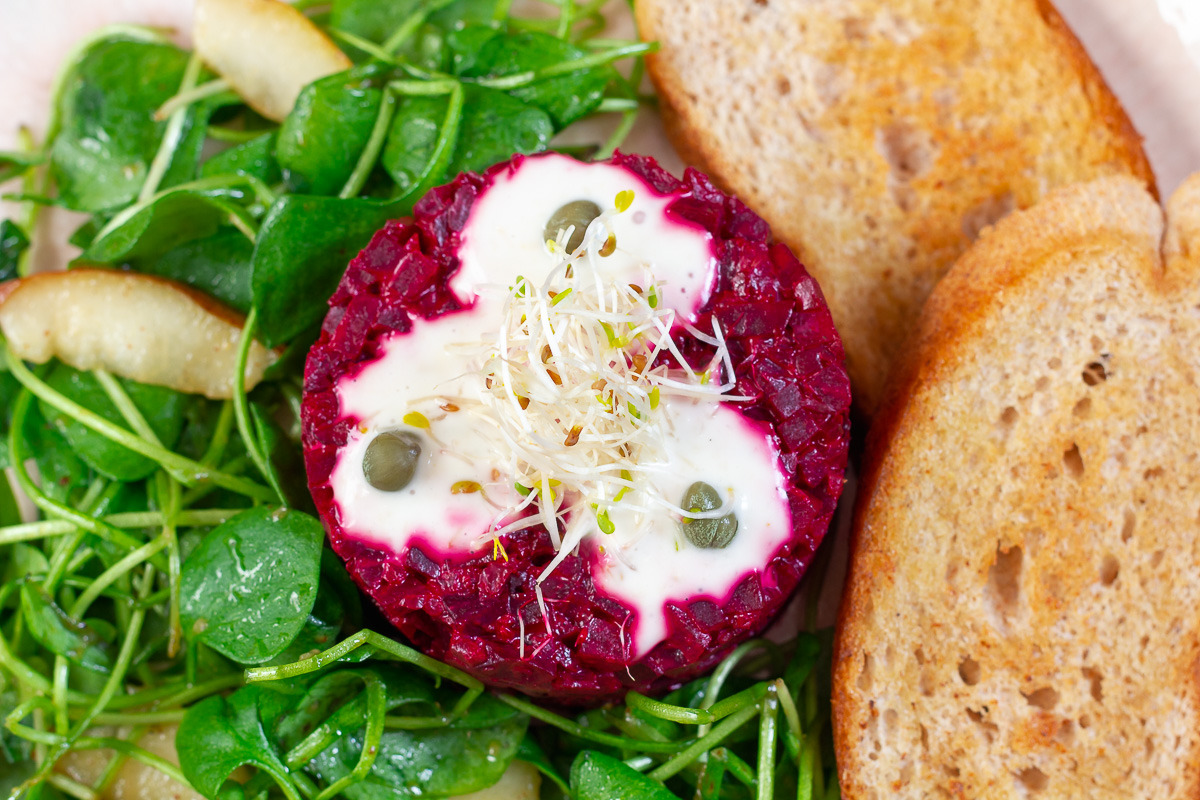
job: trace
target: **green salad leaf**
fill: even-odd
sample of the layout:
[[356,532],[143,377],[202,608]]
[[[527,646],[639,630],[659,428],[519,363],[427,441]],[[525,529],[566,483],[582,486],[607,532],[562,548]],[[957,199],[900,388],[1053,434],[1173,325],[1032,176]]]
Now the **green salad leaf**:
[[383,64],[369,63],[316,81],[302,91],[292,111],[281,125],[275,147],[275,156],[290,190],[298,194],[337,195],[350,177],[369,139],[383,103],[383,91],[391,71]]
[[272,743],[274,724],[289,703],[286,697],[258,686],[245,686],[226,698],[218,695],[207,698],[191,708],[181,723],[175,740],[182,770],[188,781],[208,798],[226,798],[235,796],[221,791],[235,770],[246,765],[257,767],[276,780],[290,797],[298,797],[285,765],[280,760]]
[[[43,401],[40,405],[43,416],[60,431],[72,449],[80,458],[100,474],[121,481],[135,481],[145,477],[158,468],[156,462],[106,438]],[[168,447],[174,446],[182,431],[186,399],[184,395],[163,387],[146,385],[118,377],[117,382],[162,444]],[[72,400],[94,411],[115,424],[131,429],[112,397],[93,373],[80,371],[59,362],[45,379],[51,387]]]
[[3,220],[0,224],[0,282],[6,281],[19,277],[19,262],[22,255],[30,246],[30,241],[22,229],[15,223],[10,220]]
[[319,321],[326,311],[326,300],[334,291],[348,262],[387,220],[402,216],[411,208],[410,204],[299,195],[288,195],[279,199],[267,214],[260,230],[252,261],[252,289],[254,306],[258,312],[259,328],[266,343],[273,346],[286,342]]
[[315,519],[303,513],[260,506],[243,512],[210,531],[184,564],[181,576],[181,618],[185,634],[241,664],[259,664],[281,654],[307,623],[317,598],[323,529]]
[[[57,110],[62,126],[51,151],[51,166],[61,199],[69,208],[90,212],[119,208],[135,200],[147,176],[167,124],[154,118],[155,111],[179,90],[188,62],[188,54],[170,44],[117,37],[96,43],[79,62],[64,85]],[[185,152],[172,177],[177,181],[188,180],[195,167]]]
[[663,784],[643,775],[617,759],[602,753],[588,750],[579,753],[571,768],[570,780],[574,797],[578,800],[609,800],[620,797],[624,800],[680,800],[677,796],[665,788]]

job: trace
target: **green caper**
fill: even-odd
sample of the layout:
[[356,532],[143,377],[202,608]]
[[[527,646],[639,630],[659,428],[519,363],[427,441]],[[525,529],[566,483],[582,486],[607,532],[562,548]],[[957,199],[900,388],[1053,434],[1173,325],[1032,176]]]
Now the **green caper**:
[[588,225],[601,214],[601,210],[597,204],[587,200],[576,200],[563,205],[551,216],[544,231],[544,239],[549,240],[556,240],[559,233],[574,225],[574,229],[566,243],[566,249],[568,253],[574,253],[582,243]]
[[363,473],[368,483],[373,487],[382,491],[393,492],[403,490],[414,478],[422,450],[419,435],[406,431],[388,431],[378,434],[368,446],[363,459]]
[[[736,514],[730,513],[722,517],[710,519],[684,517],[682,528],[687,539],[694,545],[701,548],[724,548],[729,545],[737,533],[738,525]],[[712,486],[706,483],[697,481],[686,490],[681,507],[690,511],[699,512],[713,511],[721,507],[722,501],[719,492]]]

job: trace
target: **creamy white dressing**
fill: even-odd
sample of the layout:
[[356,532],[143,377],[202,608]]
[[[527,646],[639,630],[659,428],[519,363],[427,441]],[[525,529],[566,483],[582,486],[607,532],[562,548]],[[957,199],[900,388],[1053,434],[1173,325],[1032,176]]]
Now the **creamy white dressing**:
[[[526,159],[517,169],[498,175],[477,201],[462,234],[461,269],[449,284],[465,309],[431,320],[415,320],[411,332],[389,338],[377,359],[337,383],[342,415],[356,422],[330,479],[342,527],[374,545],[400,554],[413,542],[445,552],[472,554],[493,546],[491,531],[511,521],[505,513],[521,500],[514,488],[509,454],[499,452],[479,426],[494,424],[470,399],[484,392],[484,378],[476,362],[480,342],[495,341],[509,289],[519,274],[538,284],[556,261],[546,253],[543,231],[547,220],[564,203],[584,199],[610,209],[618,192],[634,189],[633,206],[611,220],[619,249],[601,262],[605,279],[638,283],[651,274],[661,286],[662,302],[690,322],[708,290],[714,263],[708,232],[667,218],[664,210],[672,198],[658,196],[641,178],[618,166],[584,164],[556,154]],[[591,532],[592,573],[598,587],[637,612],[623,630],[639,658],[667,636],[666,603],[704,595],[723,601],[746,574],[762,568],[790,535],[790,517],[773,439],[765,428],[719,402],[665,396],[659,411],[667,433],[662,463],[639,465],[662,495],[679,504],[691,483],[702,480],[718,489],[739,519],[738,535],[725,549],[701,549],[687,541],[677,517],[636,490],[610,509],[613,533]],[[414,480],[400,492],[384,492],[369,486],[362,472],[363,455],[375,435],[388,430],[408,430],[422,437],[422,455]],[[408,415],[419,412],[430,425]]]

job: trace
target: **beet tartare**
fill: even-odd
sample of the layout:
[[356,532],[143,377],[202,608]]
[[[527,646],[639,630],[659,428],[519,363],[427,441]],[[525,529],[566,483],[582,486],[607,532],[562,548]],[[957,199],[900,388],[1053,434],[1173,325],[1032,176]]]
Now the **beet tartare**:
[[333,546],[359,584],[415,646],[490,683],[575,704],[612,700],[630,689],[658,692],[704,673],[742,641],[763,629],[792,593],[827,529],[843,484],[848,442],[850,392],[841,344],[818,286],[785,245],[772,244],[767,223],[691,169],[680,182],[648,158],[618,155],[608,162],[588,164],[550,154],[513,160],[431,191],[408,219],[388,223],[349,266],[307,362],[302,422],[309,485]]

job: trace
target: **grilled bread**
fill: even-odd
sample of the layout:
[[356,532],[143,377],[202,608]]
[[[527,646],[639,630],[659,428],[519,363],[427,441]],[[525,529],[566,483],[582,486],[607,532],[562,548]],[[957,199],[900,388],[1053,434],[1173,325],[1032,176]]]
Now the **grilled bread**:
[[668,135],[683,156],[747,202],[797,254],[820,283],[844,341],[858,408],[870,414],[875,407],[887,372],[930,289],[984,227],[1014,208],[1027,208],[1053,187],[1112,174],[1133,174],[1149,185],[1153,179],[1137,133],[1081,46],[1047,0],[719,0],[638,0],[635,9],[643,37],[661,42],[660,52],[648,57],[649,72],[659,91]]
[[935,288],[900,359],[871,433],[856,517],[849,580],[841,613],[834,674],[835,736],[845,798],[1195,798],[1200,796],[1200,278],[1200,180],[1197,175],[1176,192],[1166,214],[1136,180],[1119,176],[1070,187],[988,230]]

